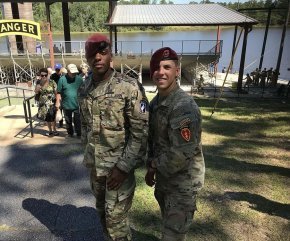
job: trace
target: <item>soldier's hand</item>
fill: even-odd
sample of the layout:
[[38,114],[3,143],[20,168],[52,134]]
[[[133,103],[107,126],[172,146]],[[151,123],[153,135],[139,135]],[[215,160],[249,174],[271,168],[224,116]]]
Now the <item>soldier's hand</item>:
[[155,185],[155,177],[156,169],[149,167],[147,170],[146,176],[145,177],[145,181],[147,185],[151,187]]
[[115,166],[114,166],[110,173],[108,178],[107,180],[107,184],[108,190],[118,190],[124,181],[127,177],[128,174],[127,173],[122,171],[118,168]]

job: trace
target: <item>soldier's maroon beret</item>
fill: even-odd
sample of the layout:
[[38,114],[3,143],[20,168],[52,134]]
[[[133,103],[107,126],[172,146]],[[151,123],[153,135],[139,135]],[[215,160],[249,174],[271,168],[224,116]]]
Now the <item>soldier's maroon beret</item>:
[[159,67],[160,61],[167,60],[178,60],[178,56],[175,51],[168,47],[164,47],[155,51],[151,58],[150,63],[150,77],[151,79],[153,74]]
[[105,35],[98,33],[91,35],[87,40],[85,44],[85,56],[88,60],[88,58],[94,56],[97,52],[98,51],[108,47],[109,46],[111,46],[110,41]]

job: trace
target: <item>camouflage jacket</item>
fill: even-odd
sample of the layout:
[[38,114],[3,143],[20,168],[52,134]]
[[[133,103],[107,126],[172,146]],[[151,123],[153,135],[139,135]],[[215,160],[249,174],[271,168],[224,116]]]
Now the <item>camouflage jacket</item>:
[[166,97],[155,96],[150,103],[149,110],[149,119],[148,164],[153,161],[157,168],[157,172],[156,177],[157,181],[156,188],[169,188],[165,191],[175,190],[183,192],[194,192],[200,189],[204,183],[204,179],[205,169],[201,143],[201,114],[199,109],[193,98],[185,93],[183,90],[178,87]]
[[108,174],[111,168],[115,165],[120,169],[128,173],[140,164],[146,153],[146,147],[148,131],[148,101],[145,95],[144,89],[138,81],[127,76],[114,71],[111,77],[98,83],[94,82],[91,75],[85,80],[78,93],[78,98],[81,112],[82,140],[85,145],[84,160],[84,164],[88,167],[95,167],[98,176],[104,176]]

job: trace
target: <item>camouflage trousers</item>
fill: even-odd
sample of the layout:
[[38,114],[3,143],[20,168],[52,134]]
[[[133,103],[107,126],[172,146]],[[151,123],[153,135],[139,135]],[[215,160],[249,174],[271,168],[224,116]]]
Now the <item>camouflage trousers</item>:
[[162,237],[161,241],[183,241],[186,239],[186,235],[189,230],[196,208],[196,194],[190,195],[183,195],[179,193],[173,193],[162,190],[156,189],[154,194],[157,201],[160,207],[163,222],[162,233]]
[[134,194],[135,186],[135,178],[134,173],[128,175],[128,177],[117,191],[111,190],[109,191],[106,187],[106,176],[96,176],[96,173],[94,169],[92,169],[90,178],[91,188],[94,195],[96,199],[96,209],[100,217],[101,223],[103,227],[104,235],[109,237],[107,240],[120,241],[128,241],[132,240],[132,236],[128,220],[128,212],[131,207]]

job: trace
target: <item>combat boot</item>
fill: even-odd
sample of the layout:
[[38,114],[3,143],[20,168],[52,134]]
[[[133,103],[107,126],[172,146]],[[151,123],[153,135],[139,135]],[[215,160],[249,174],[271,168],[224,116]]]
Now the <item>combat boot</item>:
[[126,237],[121,237],[123,238],[118,238],[114,241],[128,241],[130,240]]
[[110,238],[109,234],[104,232],[103,234],[104,238],[104,241],[112,241],[114,240]]
[[185,241],[186,237],[186,235],[178,235],[178,237],[174,237],[166,234],[164,234],[161,240],[162,241]]

